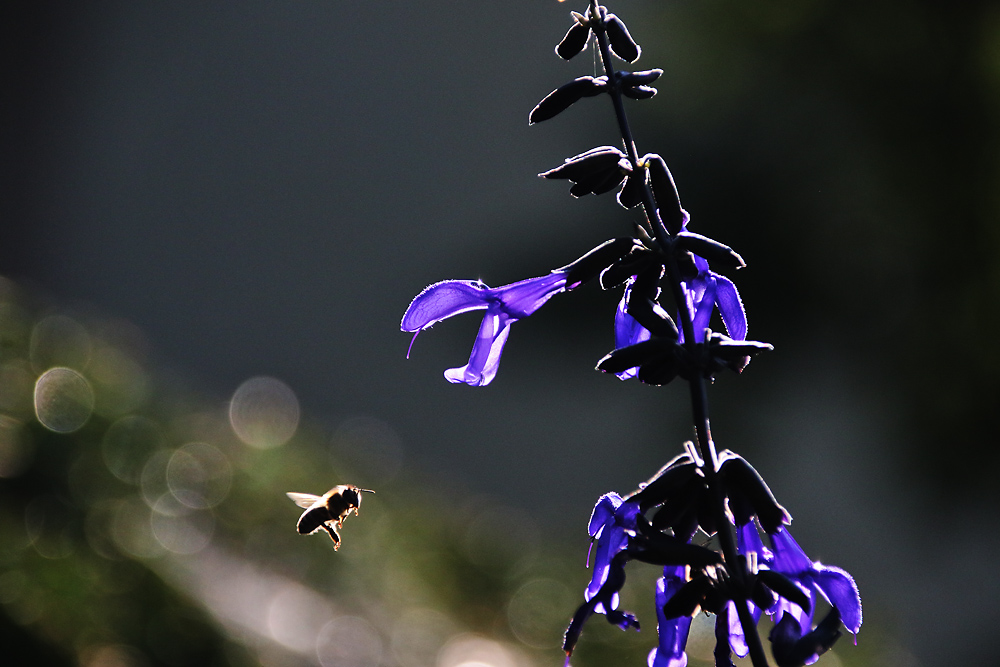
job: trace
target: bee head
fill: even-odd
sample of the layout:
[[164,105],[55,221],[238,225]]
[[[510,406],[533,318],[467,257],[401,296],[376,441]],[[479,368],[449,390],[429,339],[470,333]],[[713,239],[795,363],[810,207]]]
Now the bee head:
[[373,490],[357,488],[359,487],[349,486],[342,492],[342,496],[349,506],[352,506],[356,508],[360,507],[361,499],[361,493],[364,492],[375,494]]

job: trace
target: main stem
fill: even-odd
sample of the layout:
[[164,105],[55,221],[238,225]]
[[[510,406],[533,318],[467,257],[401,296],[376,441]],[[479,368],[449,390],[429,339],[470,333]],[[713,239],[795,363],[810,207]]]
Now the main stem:
[[[734,531],[725,511],[724,496],[718,477],[718,456],[711,436],[706,381],[700,373],[689,381],[693,416],[699,450],[705,463],[702,469],[713,503],[713,509],[720,544],[730,576],[736,579],[736,590],[745,591],[746,572],[739,560]],[[660,218],[651,189],[647,181],[643,194],[643,206],[646,217],[666,258],[666,272],[678,310],[686,345],[693,349],[696,342],[686,296],[681,288],[680,272],[672,250],[671,239]],[[609,41],[600,17],[597,0],[590,0],[590,12],[596,26],[594,30],[604,69],[609,81],[609,89],[622,139],[633,170],[640,169],[638,154],[625,111],[612,60]],[[736,598],[734,603],[754,667],[768,667],[768,663],[745,598]]]

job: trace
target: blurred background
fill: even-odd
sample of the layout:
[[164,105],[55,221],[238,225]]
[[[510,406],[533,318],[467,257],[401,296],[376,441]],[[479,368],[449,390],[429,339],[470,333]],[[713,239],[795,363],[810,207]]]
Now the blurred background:
[[[591,99],[536,127],[526,114],[550,89],[596,69],[592,50],[565,64],[551,51],[584,3],[343,3],[330,0],[248,0],[239,3],[17,2],[1,26],[5,53],[0,162],[0,639],[13,664],[149,665],[528,666],[560,663],[559,640],[585,584],[586,521],[600,493],[629,491],[675,454],[691,434],[685,387],[626,384],[591,370],[612,345],[611,318],[618,296],[592,286],[558,297],[512,330],[498,378],[483,390],[447,384],[440,372],[466,362],[480,318],[472,315],[442,323],[416,340],[410,359],[398,321],[412,297],[431,281],[477,277],[494,286],[544,273],[631,229],[631,217],[611,197],[576,199],[535,175],[590,147],[618,142],[610,104]],[[734,276],[748,311],[751,337],[776,346],[739,376],[722,377],[710,393],[715,439],[750,459],[795,518],[792,531],[811,557],[850,570],[861,588],[866,618],[856,649],[847,638],[819,664],[989,665],[1000,596],[996,417],[1000,355],[988,340],[1000,320],[1000,144],[1000,4],[993,2],[778,0],[623,1],[611,6],[645,50],[636,67],[665,69],[654,100],[628,106],[640,152],[659,152],[671,167],[694,230],[729,243],[750,265]],[[656,570],[636,568],[625,595],[645,629],[626,634],[592,620],[573,664],[642,664],[656,637],[651,591]],[[324,536],[299,537],[287,491],[319,493],[346,481],[378,490],[345,525],[339,553]],[[692,661],[710,660],[710,629],[702,617],[690,644]]]

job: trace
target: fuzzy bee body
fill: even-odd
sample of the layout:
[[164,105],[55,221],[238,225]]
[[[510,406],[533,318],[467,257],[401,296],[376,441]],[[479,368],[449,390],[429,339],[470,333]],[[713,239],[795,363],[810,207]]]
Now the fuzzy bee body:
[[339,549],[341,539],[337,529],[341,528],[345,519],[353,512],[357,513],[360,506],[362,492],[374,493],[374,491],[359,488],[353,485],[347,484],[334,487],[322,496],[288,491],[287,496],[305,510],[300,517],[297,524],[297,531],[301,534],[305,535],[314,533],[321,529],[326,530],[334,544],[334,550]]

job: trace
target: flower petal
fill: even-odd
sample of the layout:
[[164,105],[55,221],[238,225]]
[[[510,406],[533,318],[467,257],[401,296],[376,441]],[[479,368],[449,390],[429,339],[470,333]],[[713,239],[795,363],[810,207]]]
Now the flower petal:
[[725,277],[717,274],[713,274],[716,280],[716,302],[730,338],[741,341],[746,339],[747,331],[747,322],[744,308],[737,290],[732,281]]
[[489,384],[495,376],[498,368],[501,354],[509,333],[511,322],[516,321],[502,314],[495,314],[488,311],[484,317],[470,357],[469,363],[462,367],[446,370],[444,376],[451,383],[466,383],[471,386],[484,386]]
[[770,536],[773,548],[774,558],[773,569],[798,580],[805,573],[812,569],[813,563],[785,528]]
[[862,609],[859,591],[853,578],[845,571],[836,567],[817,564],[818,571],[814,577],[816,585],[840,614],[842,622],[849,631],[856,634],[859,630],[862,623]]
[[[704,342],[705,331],[709,325],[711,316],[714,311],[716,291],[716,281],[710,276],[704,281],[705,289],[697,303],[696,310],[692,319],[692,326],[696,342]],[[697,283],[701,281],[701,276],[693,282]]]
[[483,282],[467,280],[447,280],[430,285],[414,298],[404,314],[401,324],[401,331],[414,332],[425,329],[442,320],[461,313],[488,307],[493,292]]
[[647,662],[649,667],[685,667],[687,660],[685,649],[691,622],[691,616],[667,619],[663,611],[664,606],[684,584],[684,566],[665,566],[664,576],[657,580],[655,594],[658,622],[657,626],[659,639],[657,647],[650,652]]
[[612,521],[615,510],[622,504],[622,499],[617,493],[611,492],[601,496],[593,511],[588,527],[589,535],[594,538],[598,537],[601,530],[606,524]]
[[[651,339],[651,332],[638,323],[636,319],[627,313],[626,309],[633,279],[631,278],[622,298],[617,307],[614,320],[615,342],[615,348],[620,349]],[[625,380],[635,377],[638,372],[638,367],[634,367],[616,374],[619,379]]]
[[503,310],[513,321],[531,315],[555,294],[565,290],[566,282],[566,273],[557,271],[542,276],[521,281],[492,290],[493,294],[500,300]]

